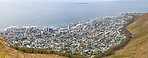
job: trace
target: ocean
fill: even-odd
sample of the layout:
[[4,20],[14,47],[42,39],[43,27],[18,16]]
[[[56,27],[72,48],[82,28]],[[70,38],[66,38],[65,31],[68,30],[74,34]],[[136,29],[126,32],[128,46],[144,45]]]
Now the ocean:
[[101,1],[89,0],[85,1],[75,0],[68,1],[68,0],[32,0],[0,0],[0,28],[1,30],[8,27],[13,26],[36,26],[45,27],[50,26],[66,28],[68,24],[75,23],[90,19],[104,17],[111,16],[115,16],[121,14],[119,13],[136,12],[148,12],[148,1],[144,0],[134,0],[128,1],[130,0],[126,0],[106,1]]

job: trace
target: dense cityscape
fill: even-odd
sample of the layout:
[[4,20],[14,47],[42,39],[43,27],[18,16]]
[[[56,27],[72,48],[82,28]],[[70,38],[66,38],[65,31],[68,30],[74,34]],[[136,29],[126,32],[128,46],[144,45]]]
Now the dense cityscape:
[[123,26],[123,25],[127,23],[126,20],[130,18],[132,18],[132,16],[128,16],[127,14],[122,14],[118,16],[108,17],[99,18],[83,21],[84,22],[75,23],[68,25],[68,28],[64,28],[46,27],[37,27],[33,26],[25,27],[12,27],[8,28],[3,31],[0,32],[1,37],[2,36],[4,36],[7,38],[8,42],[5,42],[9,45],[7,46],[13,46],[17,45],[20,47],[25,47],[37,49],[48,49],[56,51],[63,53],[79,54],[87,56],[93,56],[98,53],[101,53],[118,44],[123,41],[126,37],[125,35],[120,33]]

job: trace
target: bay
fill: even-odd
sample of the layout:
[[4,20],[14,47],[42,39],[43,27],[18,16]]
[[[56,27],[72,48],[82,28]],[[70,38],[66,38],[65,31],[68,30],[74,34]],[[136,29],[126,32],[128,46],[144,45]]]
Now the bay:
[[87,2],[85,1],[79,1],[75,0],[71,1],[63,0],[65,1],[55,0],[57,1],[53,0],[1,0],[0,3],[0,29],[3,29],[12,26],[36,26],[45,27],[47,26],[62,27],[64,28],[71,23],[75,23],[90,19],[103,17],[110,16],[114,16],[118,15],[123,12],[148,12],[148,1],[144,0],[130,0],[132,1],[127,0],[109,1],[91,1],[87,0]]

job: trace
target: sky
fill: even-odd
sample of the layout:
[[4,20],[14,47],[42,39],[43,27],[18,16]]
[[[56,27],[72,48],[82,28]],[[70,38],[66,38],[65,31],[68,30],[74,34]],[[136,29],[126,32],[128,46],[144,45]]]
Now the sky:
[[[137,0],[46,0],[47,1],[139,1]],[[6,0],[0,0],[1,1],[8,1]],[[147,1],[145,0],[138,0],[141,1]],[[40,0],[40,1],[44,1],[44,0]],[[13,1],[14,0],[12,0],[12,1]],[[24,0],[22,0],[22,1],[23,1]],[[37,0],[35,0],[35,1],[36,1]]]
[[[115,0],[53,0],[56,1],[117,1]],[[0,1],[4,1],[5,0],[0,0]],[[51,0],[47,0],[49,1]],[[41,0],[41,1],[42,1],[43,0]]]
[[107,2],[120,1],[148,1],[146,0],[53,0],[56,1],[62,1],[75,2]]
[[0,0],[1,1],[59,1],[72,2],[104,2],[117,1],[148,1],[146,0]]

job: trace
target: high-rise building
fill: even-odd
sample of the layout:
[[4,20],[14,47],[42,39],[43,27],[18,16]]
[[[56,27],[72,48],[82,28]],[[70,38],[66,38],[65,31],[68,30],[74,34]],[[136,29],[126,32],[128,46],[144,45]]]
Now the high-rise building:
[[69,26],[71,25],[68,25],[68,29],[69,31],[71,27]]

